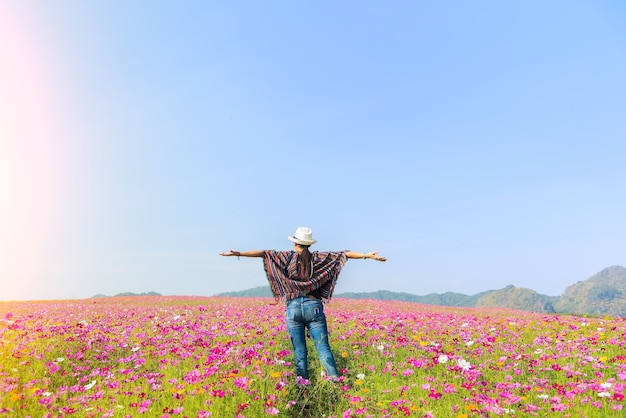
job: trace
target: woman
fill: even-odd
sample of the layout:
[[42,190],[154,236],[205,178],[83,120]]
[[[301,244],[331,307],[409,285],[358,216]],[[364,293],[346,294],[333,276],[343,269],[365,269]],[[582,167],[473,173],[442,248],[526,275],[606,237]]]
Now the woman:
[[350,251],[334,252],[310,252],[309,247],[317,241],[313,239],[311,228],[299,227],[293,236],[288,237],[294,244],[294,251],[257,250],[241,252],[232,250],[219,255],[225,256],[262,257],[266,274],[272,291],[276,299],[286,302],[286,324],[292,343],[297,375],[305,379],[309,379],[305,327],[313,339],[319,359],[329,377],[335,378],[339,377],[334,357],[329,346],[327,324],[322,303],[331,299],[340,271],[348,259],[371,259],[382,262],[386,261],[386,257],[378,256],[378,252],[358,253]]

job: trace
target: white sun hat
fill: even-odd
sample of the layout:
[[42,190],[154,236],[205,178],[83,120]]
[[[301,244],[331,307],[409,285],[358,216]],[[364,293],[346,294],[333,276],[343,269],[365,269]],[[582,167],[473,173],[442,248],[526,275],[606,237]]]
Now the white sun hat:
[[305,227],[298,227],[296,231],[293,236],[289,236],[288,239],[297,244],[304,245],[308,246],[313,244],[317,241],[313,239],[312,232],[311,228]]

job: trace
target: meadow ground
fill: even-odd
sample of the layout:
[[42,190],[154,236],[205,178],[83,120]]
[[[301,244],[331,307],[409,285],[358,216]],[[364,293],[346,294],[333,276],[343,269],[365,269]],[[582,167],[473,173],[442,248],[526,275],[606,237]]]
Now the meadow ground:
[[326,307],[333,349],[343,376],[336,382],[323,376],[310,340],[310,382],[295,378],[288,335],[284,323],[284,305],[260,298],[180,297],[131,297],[60,301],[0,302],[0,417],[259,417],[276,415],[290,417],[490,417],[494,416],[623,417],[624,389],[626,382],[626,319],[610,317],[596,318],[540,314],[500,309],[447,308],[399,302],[334,299]]

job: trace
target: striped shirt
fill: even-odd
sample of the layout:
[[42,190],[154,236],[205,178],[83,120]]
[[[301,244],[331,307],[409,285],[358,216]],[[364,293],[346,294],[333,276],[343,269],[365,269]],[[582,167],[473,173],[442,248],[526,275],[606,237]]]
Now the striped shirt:
[[346,252],[312,252],[312,277],[301,277],[297,251],[282,251],[266,250],[263,257],[264,267],[272,292],[276,298],[285,301],[298,297],[304,296],[317,289],[323,300],[330,300],[332,296],[340,271],[347,261]]

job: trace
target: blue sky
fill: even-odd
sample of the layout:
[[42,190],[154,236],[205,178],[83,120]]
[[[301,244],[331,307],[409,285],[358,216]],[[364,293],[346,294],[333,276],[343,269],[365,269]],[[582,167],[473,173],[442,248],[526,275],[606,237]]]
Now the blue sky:
[[155,291],[166,295],[206,295],[267,285],[260,259],[219,258],[219,251],[292,248],[287,238],[299,226],[313,227],[317,250],[379,251],[389,262],[350,261],[343,272],[336,292],[390,290],[420,294],[454,292],[471,294],[511,284],[558,296],[570,285],[612,265],[625,265],[626,156],[626,6],[621,1],[429,2],[307,2],[23,1],[5,0],[0,25],[0,49],[5,60],[0,73],[1,144],[0,169],[0,250],[0,300],[85,298],[97,294]]

